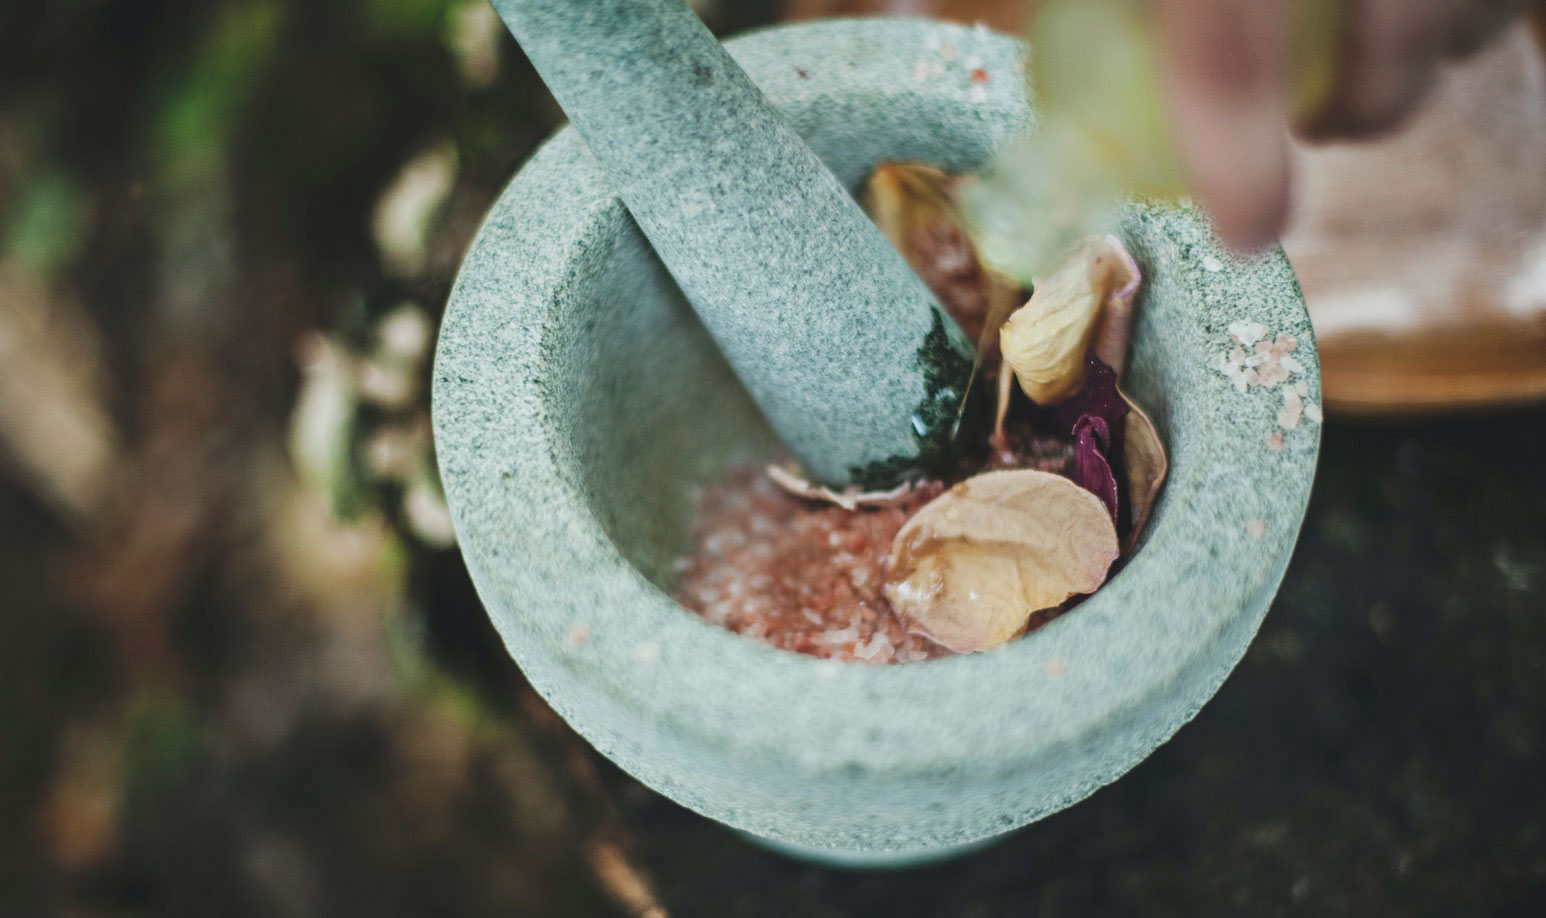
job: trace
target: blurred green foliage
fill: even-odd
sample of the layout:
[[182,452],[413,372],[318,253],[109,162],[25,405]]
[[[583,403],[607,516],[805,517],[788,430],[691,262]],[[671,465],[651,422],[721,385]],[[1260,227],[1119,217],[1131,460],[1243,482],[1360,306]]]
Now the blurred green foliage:
[[73,260],[83,247],[92,216],[93,200],[90,192],[64,170],[45,166],[18,182],[15,202],[5,208],[2,252],[40,276],[50,276]]
[[175,81],[160,106],[152,135],[153,155],[166,179],[180,184],[207,175],[224,160],[233,130],[238,122],[245,102],[250,100],[274,50],[285,10],[274,0],[228,6],[223,10],[183,75]]
[[449,10],[457,0],[357,0],[359,21],[364,28],[376,37],[417,38],[440,35]]

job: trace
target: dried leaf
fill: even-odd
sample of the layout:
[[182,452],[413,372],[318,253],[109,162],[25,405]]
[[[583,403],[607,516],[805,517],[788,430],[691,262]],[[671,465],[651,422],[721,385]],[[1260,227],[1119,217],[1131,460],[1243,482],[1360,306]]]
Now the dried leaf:
[[[983,368],[996,361],[997,351],[993,346],[1000,326],[1025,299],[1019,284],[983,263],[963,223],[957,202],[962,186],[976,179],[954,177],[934,167],[900,163],[883,163],[874,170],[861,197],[866,211],[977,346],[966,389],[969,397]],[[966,401],[963,397],[957,413],[957,427],[965,413]]]
[[770,480],[785,491],[797,497],[828,502],[851,512],[861,506],[886,506],[898,503],[914,490],[915,484],[910,481],[886,491],[860,491],[855,485],[840,491],[835,491],[825,486],[816,485],[793,471],[777,465],[770,465],[764,470]]
[[[1060,268],[1044,281],[1039,281],[1029,302],[1007,319],[999,333],[1000,350],[1026,394],[1039,404],[1053,405],[1078,392],[1084,383],[1085,355],[1094,342],[1107,365],[1115,367],[1124,363],[1132,300],[1141,278],[1135,262],[1114,236],[1088,238],[1079,244]],[[1101,319],[1106,313],[1111,317],[1102,326]]]
[[1074,426],[1074,463],[1071,477],[1074,482],[1097,496],[1108,509],[1115,523],[1118,512],[1118,490],[1116,478],[1107,457],[1111,447],[1111,436],[1110,427],[1100,415],[1084,415]]
[[955,190],[961,181],[934,167],[902,163],[884,163],[876,167],[862,192],[863,204],[872,219],[934,293],[967,335],[981,344],[989,333],[986,326],[994,311],[1004,315],[1020,302],[1018,285],[985,268],[963,225],[955,201]]
[[1115,525],[1101,500],[1063,476],[1032,470],[986,472],[961,483],[923,507],[898,533],[893,543],[885,594],[909,629],[957,652],[973,652],[1000,645],[1024,630],[1033,612],[1058,606],[1072,596],[1092,592],[1101,585],[1118,553]]
[[1132,551],[1146,525],[1168,472],[1168,458],[1162,441],[1153,422],[1139,406],[1123,393],[1129,409],[1126,420],[1123,454],[1126,476],[1131,525],[1124,540],[1123,551]]

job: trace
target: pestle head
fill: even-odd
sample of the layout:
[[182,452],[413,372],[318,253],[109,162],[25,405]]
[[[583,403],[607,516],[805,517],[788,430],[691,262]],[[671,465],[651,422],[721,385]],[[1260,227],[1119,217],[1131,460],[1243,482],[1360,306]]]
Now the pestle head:
[[970,371],[973,346],[856,202],[681,0],[494,0],[494,6],[613,183],[614,188],[777,433],[812,476],[831,486],[881,487],[942,470],[952,457],[951,434]]

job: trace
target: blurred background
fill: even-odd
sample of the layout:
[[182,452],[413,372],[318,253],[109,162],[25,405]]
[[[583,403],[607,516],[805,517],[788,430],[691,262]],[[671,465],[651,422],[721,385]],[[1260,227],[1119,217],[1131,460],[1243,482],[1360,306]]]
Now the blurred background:
[[[1402,135],[1360,147],[1302,151],[1301,210],[1285,243],[1304,277],[1325,348],[1328,419],[1316,492],[1286,584],[1249,655],[1202,716],[1128,776],[1086,801],[970,858],[901,874],[837,873],[781,859],[643,789],[579,741],[527,687],[486,621],[461,564],[434,472],[424,387],[437,321],[461,254],[491,199],[561,116],[484,0],[58,0],[0,4],[0,915],[687,915],[1546,914],[1546,487],[1545,382],[1546,84],[1539,41],[1527,25],[1455,72]],[[925,12],[1016,27],[1021,4],[702,0],[694,5],[720,35],[789,18],[856,11]]]

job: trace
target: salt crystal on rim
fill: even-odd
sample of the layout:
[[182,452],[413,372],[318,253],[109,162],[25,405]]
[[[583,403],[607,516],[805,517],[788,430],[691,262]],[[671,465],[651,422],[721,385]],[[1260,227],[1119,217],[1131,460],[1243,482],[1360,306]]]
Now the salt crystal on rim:
[[1306,420],[1318,425],[1323,422],[1323,413],[1319,404],[1311,402],[1304,405],[1304,416]]
[[1277,419],[1279,426],[1285,430],[1292,431],[1297,427],[1304,409],[1304,404],[1301,398],[1293,388],[1284,387],[1284,406],[1280,411]]
[[1232,360],[1228,354],[1220,354],[1214,361],[1213,368],[1229,379],[1238,392],[1245,393],[1247,386],[1246,372],[1240,364]]
[[1246,346],[1252,346],[1267,333],[1267,328],[1260,323],[1246,320],[1240,320],[1230,324],[1228,328],[1229,334],[1239,339],[1240,343]]
[[1257,383],[1266,386],[1275,386],[1287,381],[1289,377],[1289,371],[1278,362],[1274,360],[1266,363],[1257,370]]

